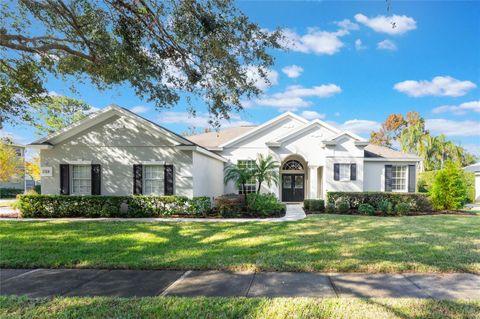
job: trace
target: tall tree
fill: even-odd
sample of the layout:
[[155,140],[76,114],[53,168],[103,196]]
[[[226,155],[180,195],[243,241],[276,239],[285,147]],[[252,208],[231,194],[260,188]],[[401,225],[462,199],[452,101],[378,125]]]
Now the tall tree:
[[86,117],[89,111],[91,111],[91,106],[83,101],[63,96],[52,96],[47,99],[43,100],[32,105],[35,120],[33,125],[37,130],[37,134],[42,135],[50,134],[73,123]]
[[377,132],[371,132],[371,142],[374,144],[391,147],[393,142],[398,138],[403,128],[406,124],[406,122],[402,114],[390,114],[382,125],[380,130]]
[[273,159],[272,155],[264,156],[263,154],[259,154],[257,159],[255,163],[254,170],[253,168],[255,178],[257,182],[257,193],[260,193],[261,187],[264,182],[270,187],[273,184],[278,185],[279,175],[279,165],[277,161]]
[[40,159],[37,155],[36,157],[34,157],[30,160],[26,161],[25,166],[26,174],[30,175],[34,181],[40,181],[41,177]]
[[[273,57],[267,52],[272,48],[279,48],[280,32],[272,32],[262,29],[234,6],[234,0],[71,0],[8,0],[1,4],[0,31],[0,126],[5,120],[12,121],[17,115],[28,121],[34,118],[26,106],[42,101],[47,93],[45,82],[49,74],[63,79],[70,78],[74,87],[77,82],[88,80],[101,90],[117,85],[129,84],[138,96],[154,103],[160,109],[175,105],[180,99],[180,91],[190,97],[199,97],[204,100],[212,117],[211,122],[218,124],[220,118],[229,118],[230,113],[242,109],[241,98],[256,96],[260,91],[256,84],[258,79],[248,76],[253,72],[268,83],[267,70],[273,63]],[[191,99],[187,99],[194,114],[195,110]]]

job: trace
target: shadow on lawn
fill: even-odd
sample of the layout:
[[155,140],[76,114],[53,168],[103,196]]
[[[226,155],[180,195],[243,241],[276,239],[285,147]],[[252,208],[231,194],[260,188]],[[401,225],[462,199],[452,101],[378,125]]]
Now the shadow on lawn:
[[164,223],[118,222],[64,222],[0,223],[0,247],[2,251],[1,267],[70,267],[161,269],[229,269],[317,271],[372,271],[376,272],[427,271],[454,271],[479,272],[480,254],[477,240],[480,236],[479,224],[472,223],[471,218],[426,216],[391,218],[322,215],[310,217],[302,221],[287,223],[185,223],[172,222]]
[[73,298],[31,299],[11,297],[5,298],[0,298],[0,313],[4,312],[24,318],[36,316],[54,318],[98,318],[102,317],[127,318],[299,318],[330,318],[334,317],[379,318],[399,318],[403,319],[424,318],[474,318],[480,311],[480,302],[423,300],[413,299],[340,299],[288,298],[267,299],[263,298],[194,298],[156,297],[135,299],[98,297],[94,298]]

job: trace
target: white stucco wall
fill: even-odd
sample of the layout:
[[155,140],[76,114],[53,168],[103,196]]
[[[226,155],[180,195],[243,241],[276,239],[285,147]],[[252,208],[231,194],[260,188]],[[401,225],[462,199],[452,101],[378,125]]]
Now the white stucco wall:
[[41,166],[53,167],[53,177],[42,177],[42,194],[60,194],[60,183],[59,164],[67,164],[78,160],[89,161],[93,164],[100,164],[102,169],[101,190],[101,195],[128,195],[133,193],[133,165],[156,161],[174,165],[174,174],[175,178],[174,191],[175,195],[193,196],[192,161],[192,151],[181,151],[175,148],[173,142],[165,137],[159,136],[159,132],[152,132],[141,126],[130,118],[115,116],[87,130],[82,134],[77,135],[58,144],[49,150],[40,150]]
[[[416,162],[409,162],[381,161],[365,161],[364,168],[364,186],[363,184],[364,191],[385,191],[385,165],[416,165]],[[407,170],[406,184],[408,188],[409,178],[408,172]]]
[[475,172],[475,201],[480,202],[480,172]]
[[224,162],[204,155],[197,152],[193,152],[193,196],[203,196],[216,197],[221,195],[224,193],[223,172]]

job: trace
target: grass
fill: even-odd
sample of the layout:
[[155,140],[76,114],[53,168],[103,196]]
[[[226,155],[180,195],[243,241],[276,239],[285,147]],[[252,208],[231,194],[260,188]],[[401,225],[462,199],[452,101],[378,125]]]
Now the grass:
[[127,299],[107,297],[35,299],[30,299],[19,297],[0,297],[0,318],[160,318],[300,318],[399,318],[403,319],[416,318],[479,318],[480,310],[480,301],[442,301],[426,299],[332,299],[292,298],[277,298],[273,299],[259,298],[192,298],[158,297]]
[[480,218],[476,216],[457,216],[447,215],[400,217],[377,217],[338,215],[313,215],[301,221],[284,223],[253,222],[243,223],[186,223],[178,222],[158,223],[136,222],[68,222],[64,221],[34,222],[0,221],[0,268],[38,267],[55,268],[119,268],[142,269],[207,269],[285,271],[394,272],[451,272],[455,271],[480,273]]

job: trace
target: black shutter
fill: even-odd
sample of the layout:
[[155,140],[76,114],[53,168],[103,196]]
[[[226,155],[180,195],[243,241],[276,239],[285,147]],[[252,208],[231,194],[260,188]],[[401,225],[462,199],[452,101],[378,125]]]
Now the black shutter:
[[143,192],[143,166],[140,164],[135,164],[137,165],[133,165],[133,194],[136,195],[141,195]]
[[414,165],[409,165],[408,168],[408,192],[415,192],[416,190],[416,166]]
[[60,164],[60,194],[63,195],[69,195],[70,193],[70,179],[69,175],[70,171],[70,165],[68,164]]
[[392,190],[392,165],[385,165],[385,192],[391,192]]
[[340,164],[334,164],[334,179],[335,181],[339,181],[340,179]]
[[173,165],[165,165],[164,168],[164,195],[173,195],[174,191],[174,169]]
[[101,195],[101,168],[100,164],[92,164],[91,167],[91,194],[94,195]]
[[350,180],[356,180],[357,170],[357,165],[355,164],[351,164],[350,169]]

